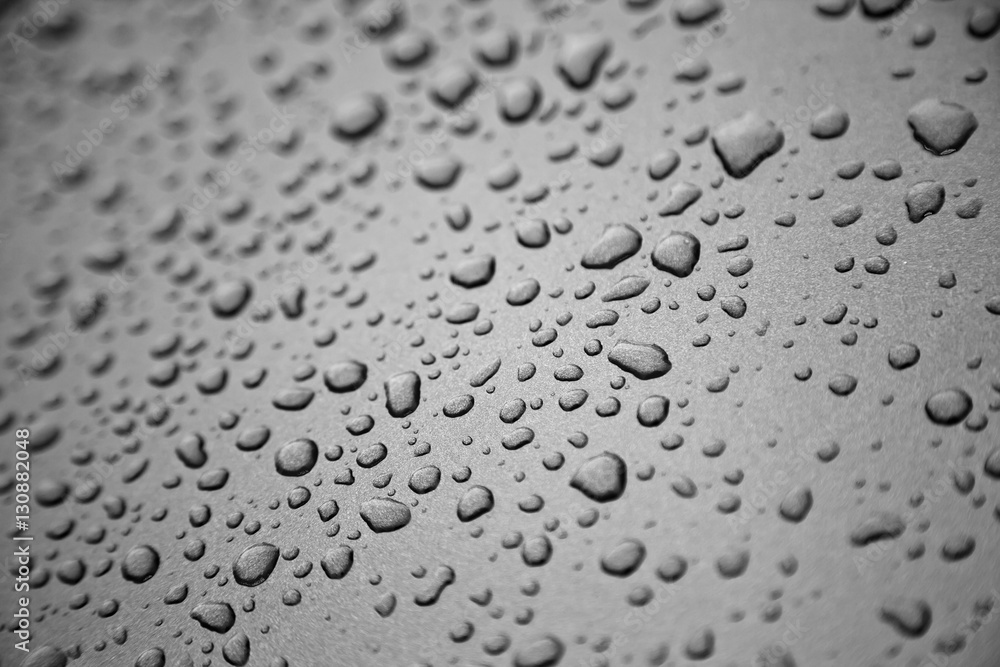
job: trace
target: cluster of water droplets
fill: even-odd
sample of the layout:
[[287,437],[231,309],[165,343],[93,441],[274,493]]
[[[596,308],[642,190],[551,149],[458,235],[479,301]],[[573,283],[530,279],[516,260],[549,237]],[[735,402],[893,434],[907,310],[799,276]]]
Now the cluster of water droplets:
[[[902,578],[859,599],[832,600],[846,575],[915,571],[927,560],[947,574],[968,564],[967,581],[996,582],[982,544],[997,545],[1000,454],[987,413],[1000,409],[996,350],[1000,287],[966,275],[973,267],[934,264],[935,248],[991,240],[974,170],[996,141],[980,91],[988,68],[884,95],[884,117],[852,111],[862,91],[809,103],[805,120],[764,89],[776,83],[757,68],[716,73],[711,62],[733,62],[728,34],[747,39],[753,8],[724,0],[622,1],[514,8],[488,3],[223,3],[229,9],[138,5],[125,18],[65,6],[2,74],[25,90],[2,137],[20,214],[3,246],[29,238],[33,252],[3,270],[13,287],[3,303],[5,378],[0,395],[0,432],[30,427],[39,539],[31,580],[39,645],[22,664],[246,665],[498,663],[540,667],[562,663],[658,665],[756,655],[754,664],[792,667],[802,650],[777,621],[827,603],[881,625],[879,652],[895,656],[934,629],[932,651],[951,657],[967,639],[937,622],[939,613],[986,619],[996,602],[986,589],[946,605]],[[883,48],[899,57],[937,47],[945,30],[992,67],[1000,16],[994,7],[935,13],[941,24],[891,22],[909,16],[903,0],[820,0],[781,9],[802,35],[865,31],[867,41],[910,38]],[[100,128],[117,103],[131,110],[113,133]],[[879,132],[907,141],[893,156],[879,152]],[[833,534],[837,566],[809,542]],[[10,504],[15,470],[2,462],[0,488]],[[891,454],[914,467],[890,479],[884,459]],[[874,76],[904,82],[918,73],[897,66]],[[943,506],[974,515],[965,523],[936,518]],[[145,67],[154,47],[169,55],[152,76]],[[621,636],[603,612],[629,615]],[[89,108],[94,126],[73,122],[77,108]],[[761,642],[729,629],[753,624]],[[892,442],[894,428],[922,439]],[[108,39],[116,58],[95,55]],[[68,136],[65,149],[42,135]]]

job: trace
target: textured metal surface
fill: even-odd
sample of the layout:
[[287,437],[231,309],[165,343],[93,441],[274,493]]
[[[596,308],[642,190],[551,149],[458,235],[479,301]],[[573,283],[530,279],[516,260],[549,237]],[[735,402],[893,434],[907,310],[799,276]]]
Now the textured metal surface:
[[[1000,277],[998,273],[998,3],[991,1],[835,2],[707,1],[291,3],[90,3],[11,3],[4,11],[2,146],[0,489],[5,517],[2,665],[589,665],[870,665],[991,667],[1000,663],[1000,455],[995,414],[1000,406]],[[30,430],[30,529],[15,530],[17,429]],[[14,536],[32,535],[30,592],[18,592]],[[30,654],[18,650],[13,613],[30,596]]]

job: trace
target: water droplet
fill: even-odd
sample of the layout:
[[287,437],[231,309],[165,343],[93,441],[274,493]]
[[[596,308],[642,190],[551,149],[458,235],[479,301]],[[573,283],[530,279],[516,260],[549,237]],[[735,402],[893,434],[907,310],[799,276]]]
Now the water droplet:
[[142,545],[131,548],[123,560],[121,568],[122,574],[125,579],[133,583],[142,583],[152,578],[156,573],[160,564],[160,555],[152,546]]
[[[341,545],[328,550],[320,560],[321,567],[328,578],[338,580],[346,576],[352,568],[354,561],[354,550],[350,547]],[[383,532],[376,529],[372,528],[378,532]]]
[[191,617],[199,622],[206,629],[221,634],[227,633],[233,626],[236,620],[235,613],[230,605],[224,602],[205,602],[196,606],[191,613]]
[[637,343],[625,340],[621,340],[615,344],[608,356],[609,361],[616,366],[642,380],[648,380],[665,375],[671,368],[671,364],[665,351],[656,344],[648,343]]
[[318,445],[313,441],[304,437],[286,442],[275,453],[274,459],[276,471],[280,474],[286,476],[303,476],[312,470],[318,459]]
[[476,485],[467,490],[460,500],[457,507],[457,514],[459,519],[464,522],[472,521],[481,516],[491,511],[494,505],[494,500],[492,492],[487,488],[480,485]]
[[410,522],[411,513],[408,507],[398,501],[388,498],[379,498],[362,502],[360,509],[360,515],[371,530],[377,533],[392,532],[404,527]]
[[601,65],[611,52],[611,41],[595,33],[583,33],[565,35],[556,57],[556,63],[557,71],[567,84],[574,88],[579,89],[587,88],[592,84],[600,70]]
[[576,472],[570,482],[570,486],[580,491],[590,499],[599,502],[608,502],[620,498],[625,491],[626,483],[626,463],[618,456],[610,452],[604,452],[587,460]]
[[583,267],[593,269],[607,269],[612,268],[626,259],[636,254],[640,249],[642,242],[642,235],[631,225],[618,223],[606,226],[600,238],[584,255],[581,261]]
[[393,376],[385,381],[386,407],[391,416],[397,418],[405,417],[413,413],[419,405],[420,399],[421,379],[415,372],[407,371]]
[[964,420],[972,410],[973,404],[972,399],[969,394],[960,388],[949,388],[933,394],[927,401],[925,405],[925,411],[927,415],[934,423],[947,426],[956,424]]
[[279,556],[279,551],[277,547],[268,543],[261,543],[246,548],[234,562],[232,568],[234,579],[238,584],[249,587],[257,586],[265,582],[274,570]]
[[713,146],[727,172],[737,178],[745,178],[762,162],[779,151],[784,143],[784,134],[770,121],[765,119],[752,110],[743,115],[718,127],[713,135]]
[[927,150],[937,155],[946,155],[961,149],[978,127],[978,121],[973,113],[957,103],[928,98],[922,101],[910,109],[907,119],[915,138]]

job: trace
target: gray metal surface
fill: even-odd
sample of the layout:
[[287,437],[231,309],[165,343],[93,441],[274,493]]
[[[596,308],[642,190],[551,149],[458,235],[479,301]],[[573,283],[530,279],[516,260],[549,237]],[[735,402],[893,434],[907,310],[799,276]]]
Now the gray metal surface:
[[[2,665],[567,665],[1000,666],[1000,448],[1000,268],[997,1],[629,1],[505,2],[55,2],[9,4],[2,48],[0,307],[3,353],[0,398],[0,498],[5,515]],[[15,528],[17,429],[30,430],[29,529]],[[31,535],[30,592],[15,593],[17,536]],[[30,596],[30,653],[19,650],[14,613]]]

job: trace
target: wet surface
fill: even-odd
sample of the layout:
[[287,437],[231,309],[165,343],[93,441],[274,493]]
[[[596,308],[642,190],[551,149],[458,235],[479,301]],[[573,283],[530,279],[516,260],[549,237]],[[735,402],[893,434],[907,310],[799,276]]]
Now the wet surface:
[[[8,523],[28,483],[30,528],[5,523],[6,555],[31,534],[30,591],[17,593],[18,561],[5,556],[1,665],[259,665],[271,667],[334,665],[867,665],[992,667],[1000,663],[1000,430],[1000,296],[998,204],[1000,8],[994,0],[471,2],[123,3],[13,2],[3,10],[0,263],[3,372],[0,378],[0,495]],[[30,654],[17,648],[17,596],[30,595]],[[21,429],[29,430],[30,475],[15,467]]]

